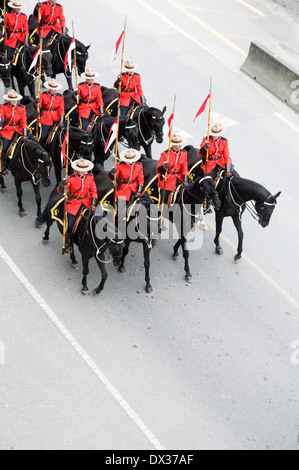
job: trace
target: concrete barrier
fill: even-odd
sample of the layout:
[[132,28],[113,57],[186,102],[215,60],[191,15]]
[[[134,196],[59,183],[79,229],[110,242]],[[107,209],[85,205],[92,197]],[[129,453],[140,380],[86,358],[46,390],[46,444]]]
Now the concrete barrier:
[[283,101],[295,111],[299,114],[299,71],[292,68],[284,61],[260,44],[252,42],[249,51],[248,55],[244,63],[241,67],[241,70],[276,96]]

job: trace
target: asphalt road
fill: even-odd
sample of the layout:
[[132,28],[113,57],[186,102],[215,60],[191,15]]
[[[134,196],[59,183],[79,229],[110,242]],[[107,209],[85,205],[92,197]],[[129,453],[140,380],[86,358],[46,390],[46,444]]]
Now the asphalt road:
[[[119,64],[110,64],[111,51],[123,27],[125,14],[128,18],[126,56],[139,64],[148,104],[162,108],[167,104],[169,117],[175,93],[177,97],[175,127],[188,137],[188,143],[198,146],[207,129],[207,116],[193,124],[193,118],[209,91],[210,76],[213,76],[213,118],[229,124],[228,137],[233,161],[241,175],[261,183],[274,194],[282,191],[269,227],[263,230],[248,214],[244,218],[244,257],[240,264],[234,264],[236,232],[230,219],[224,225],[223,256],[215,256],[212,227],[205,233],[203,248],[190,254],[193,284],[185,284],[182,258],[174,264],[171,257],[173,241],[160,240],[151,257],[151,276],[154,293],[145,295],[143,261],[141,247],[133,245],[126,264],[127,274],[121,276],[113,266],[108,266],[109,277],[104,292],[98,297],[83,297],[80,292],[82,272],[71,270],[68,258],[61,256],[61,237],[53,226],[50,245],[42,245],[42,232],[33,226],[36,210],[31,185],[24,185],[24,205],[29,215],[22,220],[18,215],[13,180],[7,177],[8,194],[0,194],[0,449],[298,449],[299,416],[298,411],[299,383],[294,342],[299,340],[298,317],[299,302],[298,293],[298,145],[299,117],[239,71],[253,38],[273,45],[284,42],[283,31],[289,31],[288,41],[298,41],[292,19],[270,1],[215,0],[211,11],[210,2],[164,0],[115,2],[90,0],[88,9],[81,10],[78,0],[65,3],[66,18],[75,20],[76,36],[85,43],[92,43],[90,65],[99,72],[102,85],[111,87],[119,71]],[[88,287],[93,288],[99,284],[99,269],[92,262]],[[154,149],[155,159],[167,145],[156,145]],[[43,189],[43,201],[47,200],[49,189]],[[35,2],[27,1],[27,12]],[[213,226],[213,216],[208,216],[209,225]],[[283,26],[277,31],[277,22]]]

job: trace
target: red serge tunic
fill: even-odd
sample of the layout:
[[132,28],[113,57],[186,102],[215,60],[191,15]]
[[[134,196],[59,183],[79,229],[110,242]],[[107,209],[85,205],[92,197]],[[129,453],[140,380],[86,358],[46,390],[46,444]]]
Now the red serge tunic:
[[[94,176],[90,174],[85,175],[84,177],[80,177],[77,172],[69,176],[69,183],[67,186],[69,193],[68,204],[67,202],[66,209],[67,213],[74,215],[77,215],[80,208],[83,203],[90,210],[92,199],[98,197],[97,192],[97,188],[94,180]],[[60,193],[59,186],[57,190],[59,194]]]
[[121,94],[120,99],[120,105],[128,107],[130,103],[132,97],[137,103],[141,104],[141,96],[144,96],[143,91],[141,83],[141,79],[139,74],[135,73],[131,76],[129,76],[125,73],[123,73],[122,76]]
[[[169,168],[167,172],[167,176],[165,188],[166,191],[174,191],[176,185],[177,179],[183,182],[183,177],[189,174],[187,158],[187,152],[183,150],[176,152],[171,148],[169,155]],[[167,161],[168,157],[168,151],[166,151],[161,154],[161,156],[157,166],[156,172],[160,175],[158,169]],[[165,176],[161,175],[158,179],[158,188],[164,189]]]
[[90,85],[86,83],[80,83],[78,87],[80,103],[79,108],[79,116],[82,118],[89,118],[92,111],[99,116],[99,108],[100,106],[104,107],[104,104],[102,96],[101,87],[100,85],[95,83]]
[[[211,136],[209,140],[210,144],[208,162],[208,174],[215,168],[216,164],[225,169],[226,163],[232,163],[230,156],[227,139],[222,137],[215,141]],[[198,155],[201,157],[206,155],[206,151],[204,149],[202,152],[202,148],[205,143],[207,139],[204,138],[201,145],[201,149]],[[201,166],[205,170],[206,166],[205,164]]]
[[28,20],[26,15],[22,13],[16,13],[12,12],[5,15],[6,25],[7,37],[5,41],[6,46],[13,48],[15,48],[18,42],[24,44],[25,42],[25,36],[29,36]]
[[116,175],[120,180],[120,184],[118,184],[116,191],[116,198],[123,199],[129,201],[132,193],[136,195],[139,185],[144,185],[144,178],[143,167],[140,162],[133,163],[132,165],[123,162],[117,165],[117,171]]
[[23,129],[27,127],[27,121],[26,110],[24,106],[22,105],[11,106],[10,104],[5,104],[1,106],[0,113],[0,118],[4,116],[4,122],[3,127],[1,131],[1,136],[6,139],[11,140],[15,132],[19,133],[21,136],[23,133]]
[[[52,29],[57,33],[62,34],[62,27],[66,27],[66,21],[63,12],[63,8],[60,4],[56,4],[52,6],[49,1],[42,3],[40,9],[41,23],[42,27],[42,31],[41,36],[44,38],[50,33]],[[38,17],[35,13],[33,18],[38,19]],[[37,32],[39,35],[39,28],[37,28]]]
[[50,93],[46,92],[41,94],[40,98],[41,116],[39,122],[44,125],[52,126],[60,121],[60,116],[65,114],[64,101],[64,97],[60,94],[51,95]]

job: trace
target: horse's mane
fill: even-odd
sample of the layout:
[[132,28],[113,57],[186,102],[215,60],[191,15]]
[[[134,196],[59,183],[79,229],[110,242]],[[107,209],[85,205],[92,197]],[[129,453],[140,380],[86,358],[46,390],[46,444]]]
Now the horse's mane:
[[259,190],[267,193],[267,195],[271,195],[271,192],[266,189],[263,185],[255,181],[238,176],[235,175],[232,180],[234,182],[240,183],[243,186],[247,185],[252,186]]

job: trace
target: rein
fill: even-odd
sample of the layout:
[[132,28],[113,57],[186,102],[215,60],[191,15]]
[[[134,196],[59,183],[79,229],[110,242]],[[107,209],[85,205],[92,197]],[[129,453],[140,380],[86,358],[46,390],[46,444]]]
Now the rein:
[[44,163],[42,159],[38,159],[38,164],[37,168],[32,170],[32,171],[27,168],[25,163],[24,154],[30,164],[31,163],[30,159],[29,159],[27,151],[25,147],[25,143],[22,143],[20,151],[21,153],[21,163],[24,170],[31,176],[32,182],[35,186],[37,186],[43,178],[42,177],[39,172],[39,163]]
[[[142,109],[141,109],[137,117],[138,126],[138,130],[142,139],[144,142],[146,146],[151,145],[153,142],[155,137],[155,133],[154,132],[149,125],[146,119],[144,111],[146,110]],[[143,118],[146,125],[147,129],[151,135],[150,139],[148,140],[146,140],[142,132],[141,127],[141,115],[143,115]]]
[[100,259],[100,257],[109,247],[112,243],[117,244],[122,244],[124,240],[118,241],[117,241],[113,239],[109,239],[103,243],[100,247],[97,244],[95,240],[92,223],[95,217],[94,215],[89,218],[89,229],[91,237],[92,242],[94,245],[97,251],[95,256],[97,260],[103,264],[109,264],[114,260],[112,259],[108,261],[107,261]]

